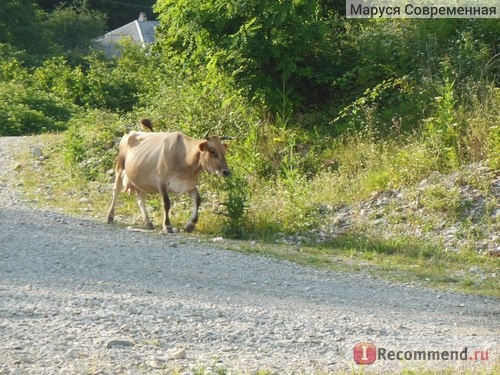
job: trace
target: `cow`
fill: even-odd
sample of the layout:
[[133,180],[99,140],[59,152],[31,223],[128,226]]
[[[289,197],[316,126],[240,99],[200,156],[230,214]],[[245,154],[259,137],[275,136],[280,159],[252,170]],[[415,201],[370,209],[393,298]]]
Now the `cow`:
[[231,173],[225,158],[227,146],[222,140],[231,138],[205,135],[204,139],[194,139],[180,132],[137,132],[133,131],[123,136],[119,144],[119,152],[116,164],[116,172],[111,205],[108,212],[108,223],[114,223],[114,214],[117,198],[122,190],[137,193],[137,200],[144,223],[148,228],[154,228],[146,209],[146,198],[148,193],[160,193],[164,209],[163,232],[168,233],[174,233],[169,218],[170,203],[169,192],[179,195],[188,192],[193,200],[193,211],[185,228],[185,232],[192,232],[198,220],[198,211],[201,203],[201,199],[197,188],[198,178],[202,170],[224,177],[229,177]]

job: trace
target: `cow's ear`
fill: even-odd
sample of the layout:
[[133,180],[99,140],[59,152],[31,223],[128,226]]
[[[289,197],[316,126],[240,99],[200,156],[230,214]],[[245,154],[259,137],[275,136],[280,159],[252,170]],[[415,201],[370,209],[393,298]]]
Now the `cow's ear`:
[[207,141],[202,141],[199,145],[199,149],[202,153],[203,152],[207,149]]
[[222,144],[224,147],[226,151],[229,147],[229,145],[224,143]]

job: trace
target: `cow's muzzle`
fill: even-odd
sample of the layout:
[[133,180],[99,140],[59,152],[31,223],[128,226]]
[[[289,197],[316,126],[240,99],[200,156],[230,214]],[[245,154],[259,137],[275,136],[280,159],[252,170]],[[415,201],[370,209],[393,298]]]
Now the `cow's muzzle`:
[[223,177],[227,177],[231,176],[232,172],[228,169],[227,169],[220,171],[220,175]]

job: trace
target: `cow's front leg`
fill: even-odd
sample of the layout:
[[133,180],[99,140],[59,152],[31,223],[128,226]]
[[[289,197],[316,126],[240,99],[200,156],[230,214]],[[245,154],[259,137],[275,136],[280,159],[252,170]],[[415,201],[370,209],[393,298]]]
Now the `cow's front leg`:
[[145,192],[138,192],[137,195],[137,200],[138,204],[144,224],[147,228],[151,229],[155,228],[154,227],[148,215],[146,207],[146,203],[147,193]]
[[169,217],[169,211],[171,206],[170,204],[170,200],[168,194],[168,190],[166,186],[161,186],[159,190],[160,190],[161,197],[163,202],[164,210],[163,232],[166,233],[173,233],[173,229],[170,222]]
[[193,210],[190,218],[186,226],[185,231],[188,232],[192,232],[194,229],[197,223],[198,219],[198,212],[201,202],[201,198],[197,189],[198,188],[195,188],[189,192],[193,201]]

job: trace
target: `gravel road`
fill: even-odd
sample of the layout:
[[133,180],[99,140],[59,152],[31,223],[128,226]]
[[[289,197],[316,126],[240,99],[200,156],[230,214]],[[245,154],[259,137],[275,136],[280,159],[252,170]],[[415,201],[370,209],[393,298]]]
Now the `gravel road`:
[[419,361],[379,360],[364,369],[368,372],[386,373],[415,368],[454,368],[456,372],[470,370],[488,374],[498,362],[499,300],[426,289],[412,285],[400,285],[372,279],[368,276],[318,270],[264,257],[239,254],[180,234],[170,236],[132,231],[100,222],[68,217],[58,213],[29,207],[15,192],[15,164],[11,153],[35,146],[38,138],[0,138],[0,374],[95,374],[192,373],[200,369],[210,374],[224,368],[230,373],[254,373],[261,368],[276,373],[350,373],[358,368],[353,359],[353,345],[361,341],[373,342],[378,348],[407,352],[401,355],[411,356],[414,351],[462,351],[466,346],[468,359],[481,350],[484,360],[437,360]]

